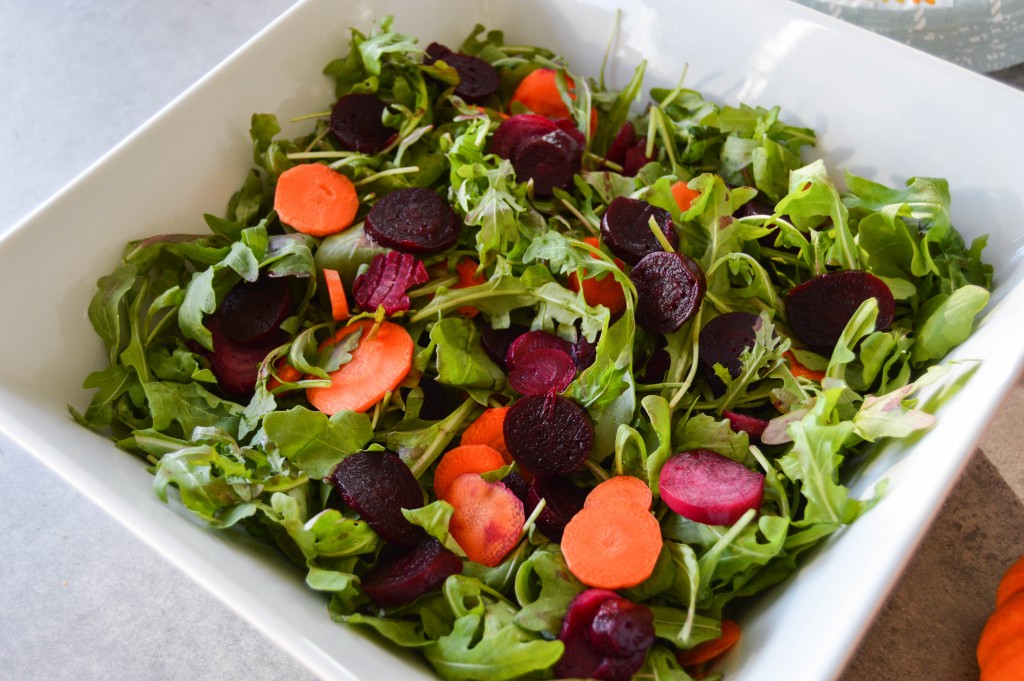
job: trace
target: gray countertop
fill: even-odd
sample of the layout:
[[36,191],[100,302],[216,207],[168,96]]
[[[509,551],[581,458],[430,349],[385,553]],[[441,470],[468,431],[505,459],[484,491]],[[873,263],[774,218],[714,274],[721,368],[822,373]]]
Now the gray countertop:
[[[7,558],[0,564],[0,678],[13,680],[162,679],[307,679],[313,675],[13,443],[0,435],[0,530]],[[291,0],[250,0],[246,3],[186,0],[170,3],[124,0],[99,3],[70,0],[0,2],[0,91],[7,95],[1,108],[0,233],[7,230],[288,7]],[[1024,438],[1024,388],[1018,387],[996,418],[976,454],[848,668],[843,681],[884,678],[923,679],[963,679],[975,676],[974,645],[1001,571],[1024,547],[1024,469],[1019,444]],[[996,75],[1024,88],[1024,69],[1017,67]]]

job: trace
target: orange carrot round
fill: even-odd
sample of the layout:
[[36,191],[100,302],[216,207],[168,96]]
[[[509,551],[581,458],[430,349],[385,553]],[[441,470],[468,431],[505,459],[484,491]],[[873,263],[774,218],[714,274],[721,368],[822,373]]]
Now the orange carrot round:
[[[519,83],[511,101],[520,103],[533,113],[555,120],[572,118],[572,114],[559,94],[557,83],[557,74],[555,70],[542,68],[532,71]],[[575,100],[575,84],[571,77],[566,76],[566,86],[569,92],[570,99]],[[590,121],[591,132],[596,130],[598,123],[597,110],[592,107]]]
[[694,201],[700,196],[700,192],[689,188],[685,182],[677,181],[670,188],[673,196],[680,210],[684,212],[689,209]]
[[[459,278],[459,282],[452,287],[455,289],[477,286],[486,282],[486,278],[481,274],[477,274],[478,263],[467,255],[459,259],[456,264],[456,273]],[[479,313],[478,309],[472,306],[464,306],[456,309],[458,314],[471,318],[475,317]]]
[[723,654],[733,647],[740,639],[741,631],[739,625],[731,620],[723,619],[721,623],[721,635],[717,638],[703,642],[687,650],[680,650],[676,652],[676,657],[679,664],[685,667],[705,663]]
[[649,511],[653,501],[651,491],[647,484],[635,477],[627,475],[619,475],[602,482],[590,491],[585,501],[584,508],[590,508],[607,505],[613,508],[636,508],[644,512]]
[[813,370],[801,364],[797,359],[792,351],[787,350],[782,356],[789,361],[791,374],[797,378],[803,377],[815,381],[819,382],[826,377],[826,373],[822,371]]
[[1016,593],[1024,592],[1024,555],[1013,563],[1006,571],[999,582],[996,594],[996,607],[998,607]]
[[487,408],[477,419],[466,428],[461,437],[461,445],[470,445],[479,444],[486,445],[498,451],[506,464],[511,464],[513,460],[505,444],[503,432],[503,426],[508,407]]
[[348,302],[341,279],[340,274],[337,270],[329,269],[324,269],[323,273],[330,302],[333,318],[338,321],[348,318],[350,315],[350,311]]
[[323,413],[330,415],[342,410],[365,412],[379,402],[389,392],[394,390],[411,370],[414,344],[405,328],[392,322],[383,321],[375,330],[373,320],[360,320],[339,330],[330,342],[336,343],[358,329],[363,330],[358,345],[351,353],[351,360],[330,374],[332,385],[322,388],[308,388],[306,392],[307,398],[312,405]]
[[316,237],[321,237],[342,231],[353,224],[359,205],[357,193],[353,183],[344,175],[320,163],[294,165],[279,176],[275,192],[274,208],[282,222],[302,233]]
[[[593,307],[604,305],[612,315],[622,312],[626,306],[625,295],[621,286],[610,273],[605,273],[600,277],[586,277],[586,271],[584,271],[585,277],[582,282],[582,287],[584,298],[587,304]],[[575,292],[579,292],[581,288],[581,283],[576,273],[572,271],[569,275],[569,288]],[[582,240],[598,249],[601,242],[595,237],[586,237]],[[623,265],[621,260],[615,259],[616,264],[622,269]]]
[[517,544],[525,518],[523,503],[501,482],[489,483],[477,474],[469,473],[457,477],[451,484],[448,491],[448,501],[454,508],[449,525],[449,531],[452,537],[465,552],[469,559],[487,567],[496,567]]
[[444,454],[437,466],[434,473],[433,484],[435,493],[438,499],[447,500],[447,496],[450,486],[459,476],[469,473],[481,474],[499,469],[506,464],[501,454],[492,447],[482,444],[473,444],[458,446]]
[[592,587],[612,590],[633,587],[651,576],[663,544],[659,524],[653,515],[636,507],[619,508],[612,504],[600,504],[582,510],[573,517],[566,526],[561,543],[562,552],[570,571],[583,583]]

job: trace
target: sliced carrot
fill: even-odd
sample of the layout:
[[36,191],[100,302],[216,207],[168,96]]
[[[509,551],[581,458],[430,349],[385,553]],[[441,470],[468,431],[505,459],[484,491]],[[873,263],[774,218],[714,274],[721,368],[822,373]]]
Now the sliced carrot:
[[365,412],[376,404],[401,383],[411,369],[414,345],[409,333],[400,325],[383,320],[376,329],[374,321],[364,319],[340,329],[330,342],[336,343],[359,328],[363,331],[358,345],[351,353],[351,360],[329,375],[333,384],[324,388],[309,388],[306,392],[307,398],[312,405],[323,413],[330,415],[342,410]]
[[454,509],[449,524],[449,531],[452,537],[465,552],[469,559],[482,565],[492,567],[499,565],[504,558],[517,544],[525,518],[523,503],[501,482],[489,483],[477,474],[469,473],[457,477],[451,484],[448,491],[448,500]]
[[282,222],[302,233],[316,237],[321,237],[342,231],[353,224],[359,205],[357,193],[353,183],[344,175],[320,163],[308,163],[294,166],[279,176],[275,192],[274,208]]
[[460,441],[462,446],[478,444],[486,445],[498,451],[506,464],[511,464],[513,460],[505,444],[503,432],[503,426],[508,407],[487,408],[463,433]]
[[[583,278],[582,287],[584,298],[587,304],[593,307],[604,305],[612,315],[622,312],[626,306],[625,295],[621,286],[610,273],[605,273],[599,277]],[[581,287],[577,273],[573,272],[569,276],[569,288],[578,293]],[[586,237],[582,240],[596,248],[600,246],[599,240],[595,237]],[[615,262],[621,270],[624,265],[622,261],[616,258]]]
[[606,505],[617,508],[636,508],[644,512],[650,509],[653,501],[651,491],[647,484],[635,477],[627,475],[619,475],[602,482],[590,491],[586,499],[584,507],[589,508]]
[[[560,96],[557,84],[557,71],[550,69],[536,69],[530,73],[519,83],[511,101],[520,103],[533,113],[555,120],[571,118],[572,114]],[[569,91],[570,99],[575,100],[575,82],[567,75],[566,84]],[[592,133],[597,127],[597,110],[592,108],[590,125]]]
[[[485,283],[486,279],[482,274],[478,274],[478,263],[467,255],[459,259],[456,264],[456,272],[459,278],[458,283],[453,286],[454,289],[465,288],[479,285]],[[456,309],[457,313],[472,319],[479,313],[478,309],[472,306],[464,306]]]
[[659,524],[653,515],[634,506],[618,507],[614,504],[599,504],[582,510],[575,515],[566,526],[561,543],[562,552],[570,571],[583,583],[592,587],[612,590],[636,586],[651,576],[663,545]]
[[449,489],[454,480],[463,474],[472,473],[480,474],[496,470],[506,465],[503,457],[498,451],[487,445],[477,444],[459,446],[445,453],[435,469],[433,483],[435,493],[438,499],[446,500]]
[[283,382],[294,383],[302,378],[302,373],[287,362],[287,357],[280,357],[274,365],[276,376],[272,375],[267,381],[267,390],[272,391],[283,384]]
[[1024,555],[1009,567],[1002,577],[999,583],[996,594],[996,607],[998,607],[1016,593],[1020,592],[1024,592]]
[[801,377],[819,382],[826,377],[826,372],[811,369],[801,364],[796,358],[792,351],[787,350],[782,356],[790,362],[790,371],[794,377],[800,378]]
[[740,640],[741,632],[739,625],[731,620],[723,619],[721,625],[721,635],[717,638],[703,642],[687,650],[680,650],[676,652],[676,657],[679,664],[685,667],[705,663],[723,654],[733,647]]
[[1021,678],[1009,676],[1001,676],[997,669],[1004,673],[1013,668],[1006,663],[1006,658],[1024,658],[1024,646],[1020,645],[1021,633],[1024,629],[1024,592],[1018,592],[1008,598],[992,612],[986,621],[978,641],[976,655],[982,679]]
[[685,182],[677,181],[670,188],[674,198],[681,211],[685,211],[689,209],[694,201],[701,195],[700,192],[689,188]]
[[340,274],[337,270],[328,269],[324,269],[323,272],[330,301],[333,318],[337,321],[347,319],[350,315],[350,311],[348,302],[341,279]]

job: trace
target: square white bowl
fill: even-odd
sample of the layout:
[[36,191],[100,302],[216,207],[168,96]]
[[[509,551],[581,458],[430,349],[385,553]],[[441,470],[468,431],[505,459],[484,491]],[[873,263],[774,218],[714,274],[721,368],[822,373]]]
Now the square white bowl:
[[[250,165],[249,119],[252,112],[274,112],[282,119],[323,109],[332,97],[332,84],[319,73],[325,63],[346,51],[349,25],[367,32],[375,18],[394,13],[399,31],[456,45],[477,22],[504,30],[510,41],[547,45],[566,56],[577,72],[596,76],[618,5],[610,0],[571,0],[491,3],[310,0],[299,4],[0,240],[0,315],[12,322],[0,341],[9,368],[0,379],[0,428],[318,674],[328,679],[432,678],[419,660],[329,620],[323,597],[304,588],[302,575],[271,553],[237,537],[205,530],[179,507],[158,502],[143,464],[70,421],[65,405],[85,406],[89,395],[79,387],[88,369],[102,367],[103,351],[84,314],[97,278],[114,268],[125,241],[161,232],[205,230],[202,212],[220,213]],[[1014,341],[1024,302],[1017,217],[1024,212],[1024,192],[1019,183],[1019,155],[1024,146],[1024,94],[787,2],[651,1],[626,5],[608,74],[611,85],[622,85],[640,58],[649,59],[647,86],[673,84],[686,63],[688,85],[721,102],[782,106],[784,120],[817,129],[819,149],[837,178],[842,168],[893,185],[915,174],[946,177],[952,189],[954,224],[968,237],[991,233],[986,258],[996,266],[997,291],[978,331],[953,357],[982,360],[982,366],[960,394],[942,410],[938,427],[911,447],[891,446],[854,483],[861,492],[883,477],[891,481],[886,497],[872,512],[833,538],[788,583],[771,591],[744,621],[744,642],[726,663],[727,679],[751,681],[764,678],[829,679],[838,674],[971,453],[975,442],[1024,362],[1024,344]]]

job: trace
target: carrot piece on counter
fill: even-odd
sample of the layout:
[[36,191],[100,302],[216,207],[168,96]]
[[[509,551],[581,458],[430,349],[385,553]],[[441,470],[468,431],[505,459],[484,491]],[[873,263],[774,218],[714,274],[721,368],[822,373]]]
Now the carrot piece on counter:
[[469,473],[480,474],[496,470],[506,465],[503,457],[498,451],[488,445],[480,444],[472,444],[458,446],[445,453],[436,467],[433,480],[434,490],[438,499],[447,500],[447,496],[450,486],[459,476]]
[[294,166],[280,174],[275,191],[274,208],[282,222],[302,233],[316,237],[322,237],[342,231],[353,224],[359,205],[356,189],[348,177],[320,163],[308,163]]
[[307,398],[312,405],[323,413],[330,415],[342,410],[365,412],[379,402],[387,393],[396,389],[412,368],[412,362],[414,345],[409,333],[401,325],[385,321],[375,328],[373,320],[360,320],[339,330],[329,342],[336,343],[360,328],[362,332],[358,346],[351,351],[352,359],[330,374],[332,385],[322,388],[308,388],[306,392]]

